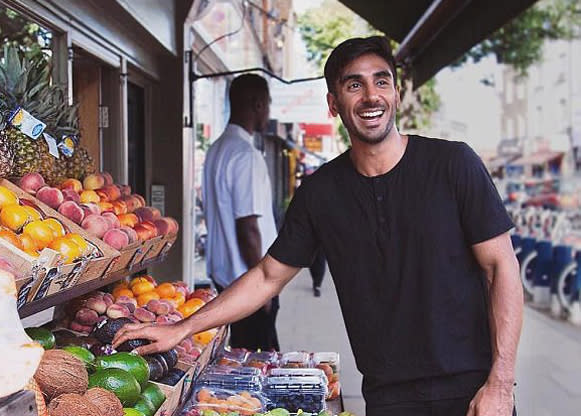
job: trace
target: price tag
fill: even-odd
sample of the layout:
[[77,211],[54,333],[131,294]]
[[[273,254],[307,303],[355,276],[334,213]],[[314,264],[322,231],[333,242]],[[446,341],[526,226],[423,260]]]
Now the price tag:
[[59,267],[55,267],[50,269],[47,273],[38,290],[34,297],[34,301],[39,300],[45,297],[50,287],[52,282],[59,274]]
[[40,136],[46,127],[46,124],[37,119],[21,107],[18,107],[12,114],[9,120],[10,124],[15,128],[20,131],[27,136],[35,140]]
[[56,140],[55,138],[51,136],[47,133],[43,133],[43,136],[47,144],[49,149],[49,153],[53,156],[58,159],[60,155],[59,152]]

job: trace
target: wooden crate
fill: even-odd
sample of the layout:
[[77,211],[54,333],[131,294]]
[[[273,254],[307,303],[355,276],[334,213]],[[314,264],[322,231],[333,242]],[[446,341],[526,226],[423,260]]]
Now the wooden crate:
[[148,259],[159,258],[164,258],[168,253],[174,244],[177,238],[177,233],[173,233],[175,234],[170,234],[162,237],[162,240],[151,249]]
[[141,257],[136,259],[136,264],[143,263],[147,261],[152,259],[152,251],[161,244],[164,237],[162,236],[157,236],[153,238],[144,242],[143,253]]
[[[59,264],[58,260],[44,262],[41,268],[46,271],[41,279],[36,272],[35,277],[30,273],[34,267],[38,268],[39,261],[34,262],[34,257],[28,255],[15,248],[18,260],[19,269],[23,270],[17,282],[20,288],[24,288],[24,283],[27,283],[25,290],[29,291],[28,301],[36,300],[90,280],[103,278],[111,265],[120,254],[117,250],[113,249],[97,238],[87,233],[84,229],[9,181],[4,179],[0,179],[0,184],[13,192],[22,200],[26,200],[28,205],[32,205],[40,211],[44,218],[56,218],[70,232],[79,234],[95,249],[99,256],[85,261],[80,261],[67,265]],[[46,257],[40,256],[39,259],[45,259],[49,257],[48,253]],[[34,282],[30,282],[32,277],[36,278]]]
[[117,272],[121,270],[130,269],[135,262],[135,260],[142,257],[144,243],[140,241],[137,241],[120,250],[120,255],[116,262],[111,269],[109,273]]
[[162,391],[165,395],[166,399],[155,414],[155,416],[171,416],[180,404],[182,400],[182,396],[184,395],[184,384],[188,373],[189,367],[187,367],[178,362],[175,367],[186,372],[174,387],[161,383],[153,381],[152,383],[156,384]]

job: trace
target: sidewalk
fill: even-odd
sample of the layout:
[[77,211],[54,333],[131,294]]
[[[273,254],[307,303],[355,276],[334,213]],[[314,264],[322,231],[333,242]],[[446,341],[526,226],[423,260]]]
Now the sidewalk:
[[283,290],[280,297],[281,308],[277,320],[277,326],[281,351],[307,350],[312,351],[334,351],[339,352],[341,369],[340,379],[342,388],[345,410],[349,411],[358,416],[365,416],[365,408],[363,399],[361,395],[361,374],[357,371],[347,336],[333,282],[327,271],[322,286],[322,296],[318,298],[313,297],[311,278],[308,269],[303,269]]

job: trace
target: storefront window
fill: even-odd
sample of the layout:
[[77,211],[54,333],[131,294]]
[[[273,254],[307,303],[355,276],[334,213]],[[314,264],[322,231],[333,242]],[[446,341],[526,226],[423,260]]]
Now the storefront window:
[[0,51],[0,55],[3,56],[5,46],[14,46],[29,56],[42,56],[45,60],[50,62],[52,56],[53,34],[52,32],[26,16],[21,14],[16,11],[5,6],[0,3],[0,42],[4,46]]

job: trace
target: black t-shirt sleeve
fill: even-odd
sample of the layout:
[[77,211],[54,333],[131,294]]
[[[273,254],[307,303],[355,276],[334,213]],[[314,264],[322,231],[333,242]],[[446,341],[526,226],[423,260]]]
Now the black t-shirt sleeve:
[[295,267],[309,267],[312,263],[318,242],[308,208],[308,196],[307,184],[305,181],[297,190],[286,212],[284,222],[276,240],[268,250],[268,254],[283,263]]
[[451,174],[459,210],[461,222],[467,241],[471,244],[476,244],[493,238],[511,229],[514,225],[507,213],[496,188],[487,170],[479,156],[465,143],[459,143],[451,164]]

